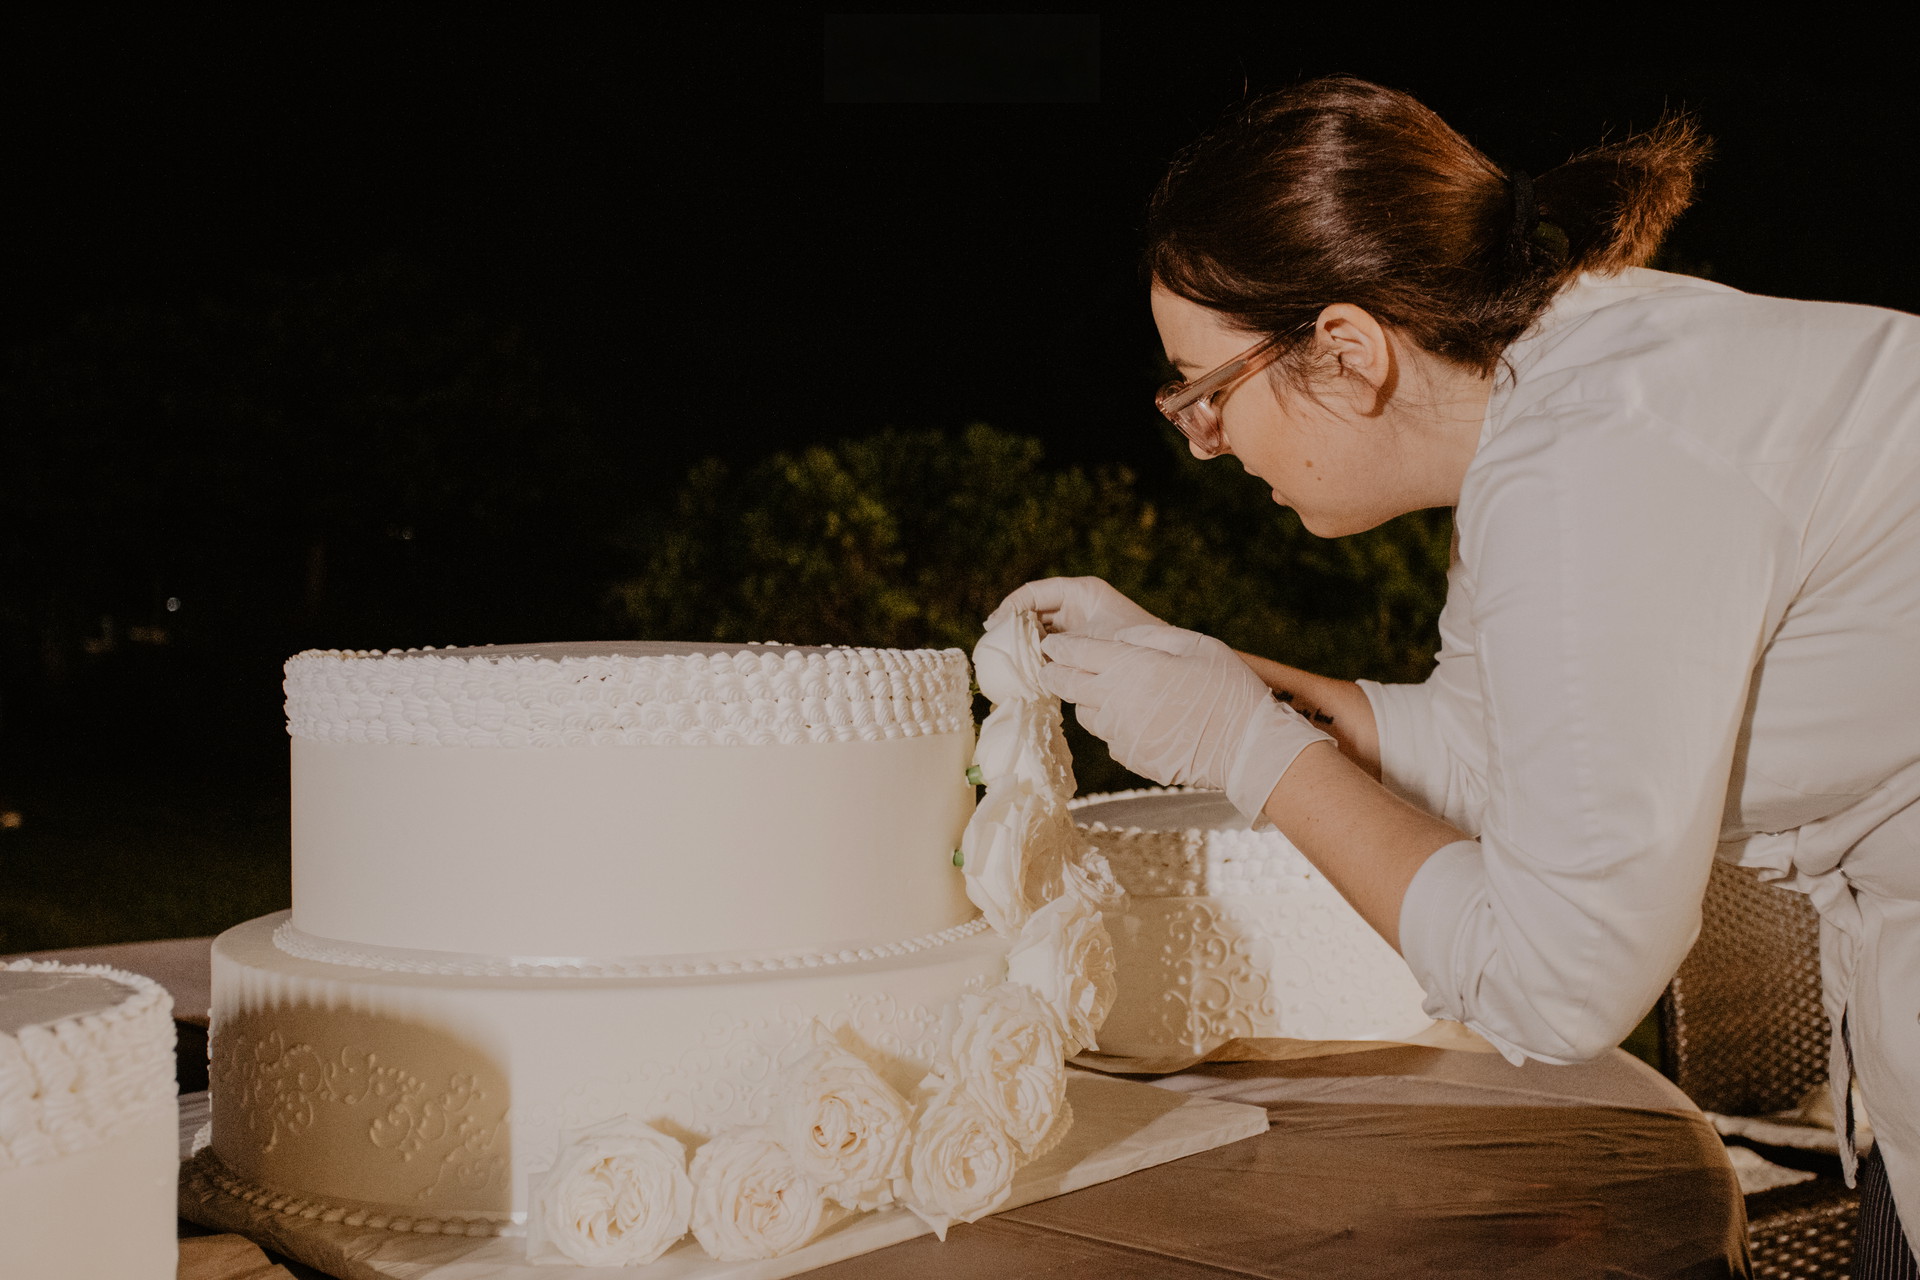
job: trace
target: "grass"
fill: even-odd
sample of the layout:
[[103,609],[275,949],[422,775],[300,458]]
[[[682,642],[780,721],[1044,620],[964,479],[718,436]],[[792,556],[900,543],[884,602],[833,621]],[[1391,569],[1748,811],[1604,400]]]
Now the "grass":
[[135,776],[10,776],[0,781],[0,954],[209,934],[288,905],[290,889],[288,806],[284,774],[236,778],[172,772]]

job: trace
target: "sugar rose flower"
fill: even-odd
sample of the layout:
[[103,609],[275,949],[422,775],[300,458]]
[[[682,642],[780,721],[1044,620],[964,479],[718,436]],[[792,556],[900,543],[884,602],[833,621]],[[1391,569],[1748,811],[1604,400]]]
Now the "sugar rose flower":
[[1062,892],[1074,896],[1094,910],[1103,912],[1123,910],[1127,901],[1126,892],[1113,871],[1110,861],[1098,849],[1077,841],[1076,847],[1063,864]]
[[999,1127],[1022,1155],[1032,1150],[1051,1126],[1065,1097],[1065,1045],[1053,1014],[1030,988],[1015,982],[1006,982],[983,995],[962,995],[957,1004],[958,1018],[942,1073],[977,1099],[985,1115]]
[[1021,702],[997,706],[982,723],[973,758],[989,788],[1007,788],[1044,795],[1053,794],[1064,780],[1051,750],[1052,716],[1047,708],[1036,702]]
[[1024,610],[1015,613],[1000,625],[983,635],[973,652],[976,680],[982,693],[997,705],[1043,696],[1038,674],[1043,661],[1040,645],[1044,632],[1035,612]]
[[903,1168],[912,1116],[910,1104],[864,1060],[829,1043],[816,1048],[792,1068],[782,1118],[782,1141],[802,1172],[830,1199],[850,1209],[868,1211],[892,1200],[892,1184]]
[[1096,1034],[1112,1006],[1117,990],[1115,950],[1100,913],[1076,897],[1064,896],[1033,913],[1008,956],[1008,978],[1033,990],[1056,1017],[1069,1054],[1097,1047]]
[[585,1266],[642,1266],[655,1260],[687,1232],[693,1196],[684,1146],[675,1139],[631,1118],[621,1117],[589,1128],[562,1133],[557,1160],[532,1189],[528,1223],[528,1258],[534,1262],[569,1262]]
[[943,1080],[923,1105],[915,1121],[908,1174],[899,1197],[943,1239],[952,1221],[972,1222],[998,1208],[1009,1196],[1019,1154],[1003,1128],[990,1116],[970,1092]]
[[1033,907],[1027,893],[1027,851],[1046,817],[1039,798],[1021,793],[1004,799],[989,792],[988,801],[976,810],[962,837],[962,850],[966,892],[996,932],[1013,937],[1024,924]]
[[1066,892],[1067,867],[1072,859],[1076,844],[1071,812],[1061,803],[1050,797],[1040,804],[1036,819],[1028,830],[1024,852],[1023,884],[1027,901],[1037,906],[1050,901]]
[[761,1131],[744,1131],[718,1136],[697,1149],[689,1169],[694,1187],[691,1227],[700,1245],[715,1259],[731,1261],[770,1258],[792,1251],[809,1241],[823,1225],[825,1204],[819,1187],[803,1173],[791,1155],[772,1135]]

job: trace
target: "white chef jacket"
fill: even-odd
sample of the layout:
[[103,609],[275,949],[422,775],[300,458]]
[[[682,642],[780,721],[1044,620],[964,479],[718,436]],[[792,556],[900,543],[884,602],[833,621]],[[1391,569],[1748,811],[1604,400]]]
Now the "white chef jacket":
[[[1463,1020],[1510,1057],[1567,1063],[1604,1053],[1647,1012],[1692,944],[1715,851],[1811,895],[1820,912],[1826,1009],[1837,1032],[1845,1015],[1853,1062],[1909,1239],[1920,1241],[1920,688],[1920,318],[1880,309],[1759,297],[1693,278],[1633,270],[1572,283],[1507,355],[1460,496],[1438,667],[1422,685],[1363,684],[1378,723],[1384,781],[1400,794],[1478,837],[1437,851],[1409,884],[1399,924],[1402,947],[1435,1015]],[[1832,1078],[1843,1094],[1850,1066],[1836,1034]]]

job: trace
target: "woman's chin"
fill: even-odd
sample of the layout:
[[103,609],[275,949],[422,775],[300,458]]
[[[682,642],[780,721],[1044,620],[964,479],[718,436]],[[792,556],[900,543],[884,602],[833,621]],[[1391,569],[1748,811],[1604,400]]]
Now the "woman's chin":
[[1383,522],[1378,520],[1369,521],[1352,516],[1307,511],[1286,502],[1276,493],[1275,502],[1294,510],[1304,528],[1314,536],[1324,539],[1338,538],[1366,531]]

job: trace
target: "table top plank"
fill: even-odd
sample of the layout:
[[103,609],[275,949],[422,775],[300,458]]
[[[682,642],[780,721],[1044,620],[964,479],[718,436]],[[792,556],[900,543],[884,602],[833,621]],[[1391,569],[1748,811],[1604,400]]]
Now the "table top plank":
[[1738,1187],[1716,1135],[1699,1116],[1571,1107],[1509,1108],[1299,1102],[1275,1104],[1270,1133],[1106,1184],[1007,1212],[1005,1220],[1273,1280],[1335,1280],[1393,1274],[1582,1276],[1615,1274],[1718,1277],[1745,1275],[1745,1221]]

